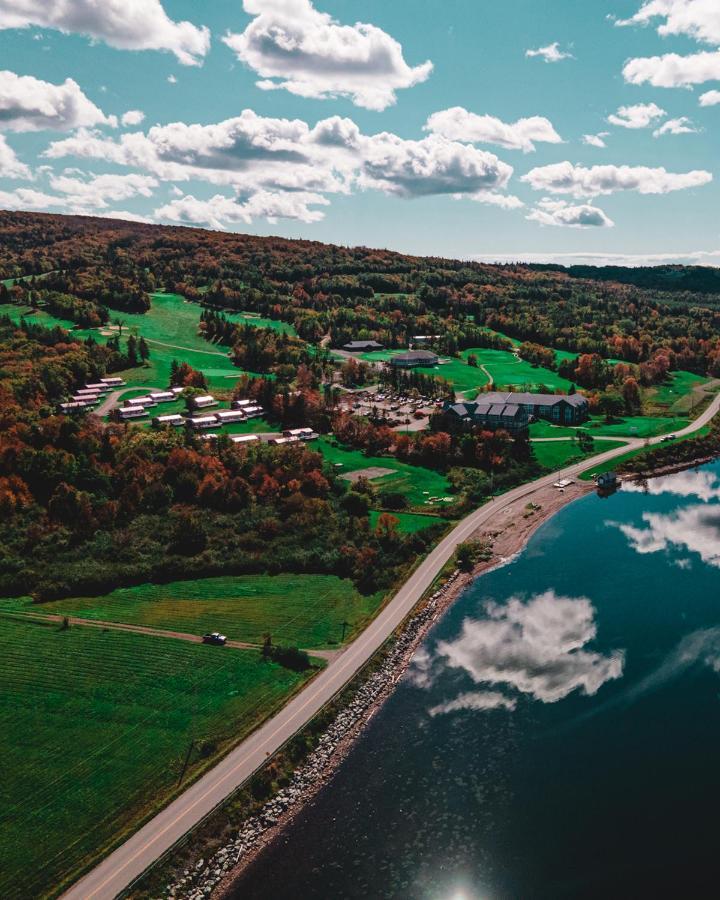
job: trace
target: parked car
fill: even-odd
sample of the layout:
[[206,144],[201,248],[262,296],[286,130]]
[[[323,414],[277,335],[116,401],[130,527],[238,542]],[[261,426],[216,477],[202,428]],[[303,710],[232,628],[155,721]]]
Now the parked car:
[[227,638],[226,636],[218,632],[211,633],[207,633],[202,636],[203,643],[218,645],[222,646],[226,644]]

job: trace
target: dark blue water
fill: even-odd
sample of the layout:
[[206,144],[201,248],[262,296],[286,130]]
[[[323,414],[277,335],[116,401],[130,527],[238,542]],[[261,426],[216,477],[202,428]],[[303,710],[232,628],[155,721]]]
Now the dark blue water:
[[651,482],[648,491],[624,491],[604,501],[594,495],[572,504],[540,529],[517,561],[478,580],[455,604],[419,649],[406,678],[374,719],[335,777],[235,887],[236,898],[435,898],[710,897],[720,896],[718,805],[720,798],[720,466],[716,465]]

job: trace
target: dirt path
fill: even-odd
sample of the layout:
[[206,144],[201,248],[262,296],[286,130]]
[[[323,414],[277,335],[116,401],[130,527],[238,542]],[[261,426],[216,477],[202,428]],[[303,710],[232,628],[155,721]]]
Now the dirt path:
[[228,358],[230,354],[221,352],[198,349],[167,343],[153,339],[145,338],[147,343],[187,352]]
[[[159,629],[146,626],[91,619],[73,616],[66,616],[70,625],[123,631],[156,637],[169,638],[199,644],[203,643],[202,636],[190,633]],[[66,617],[56,614],[49,614],[30,611],[10,614],[19,617],[51,622],[62,623]],[[228,639],[225,646],[237,649],[261,650],[261,645]],[[328,660],[334,659],[342,650],[307,650],[308,654]]]

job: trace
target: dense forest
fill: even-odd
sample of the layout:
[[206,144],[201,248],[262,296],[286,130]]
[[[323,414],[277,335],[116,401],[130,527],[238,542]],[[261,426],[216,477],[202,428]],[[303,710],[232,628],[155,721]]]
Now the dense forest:
[[720,375],[720,301],[714,269],[665,267],[660,270],[565,270],[517,265],[494,266],[473,262],[409,256],[384,250],[342,247],[317,243],[78,217],[4,212],[0,216],[4,252],[0,268],[0,279],[43,275],[34,285],[120,310],[141,311],[149,304],[148,293],[160,287],[198,301],[210,309],[251,311],[292,324],[301,338],[316,345],[324,338],[334,347],[351,340],[375,339],[387,347],[407,347],[415,335],[435,335],[435,347],[446,354],[477,346],[508,347],[506,337],[580,354],[615,358],[637,366],[663,356],[671,369],[684,369],[703,374]]

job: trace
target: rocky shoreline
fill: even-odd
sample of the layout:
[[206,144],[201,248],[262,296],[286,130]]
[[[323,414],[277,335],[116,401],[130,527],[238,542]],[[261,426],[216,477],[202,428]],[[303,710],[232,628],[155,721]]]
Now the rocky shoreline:
[[262,809],[244,822],[235,837],[207,860],[201,859],[191,868],[186,868],[177,880],[168,884],[160,896],[180,900],[202,900],[209,897],[224,898],[243,871],[257,856],[288,824],[310,798],[329,780],[349,751],[353,743],[379,706],[393,690],[406,668],[416,648],[439,617],[458,595],[475,578],[475,573],[462,573],[455,571],[448,579],[405,624],[379,668],[359,686],[356,692],[327,728],[308,758],[294,773],[288,786],[280,790],[266,802]]

